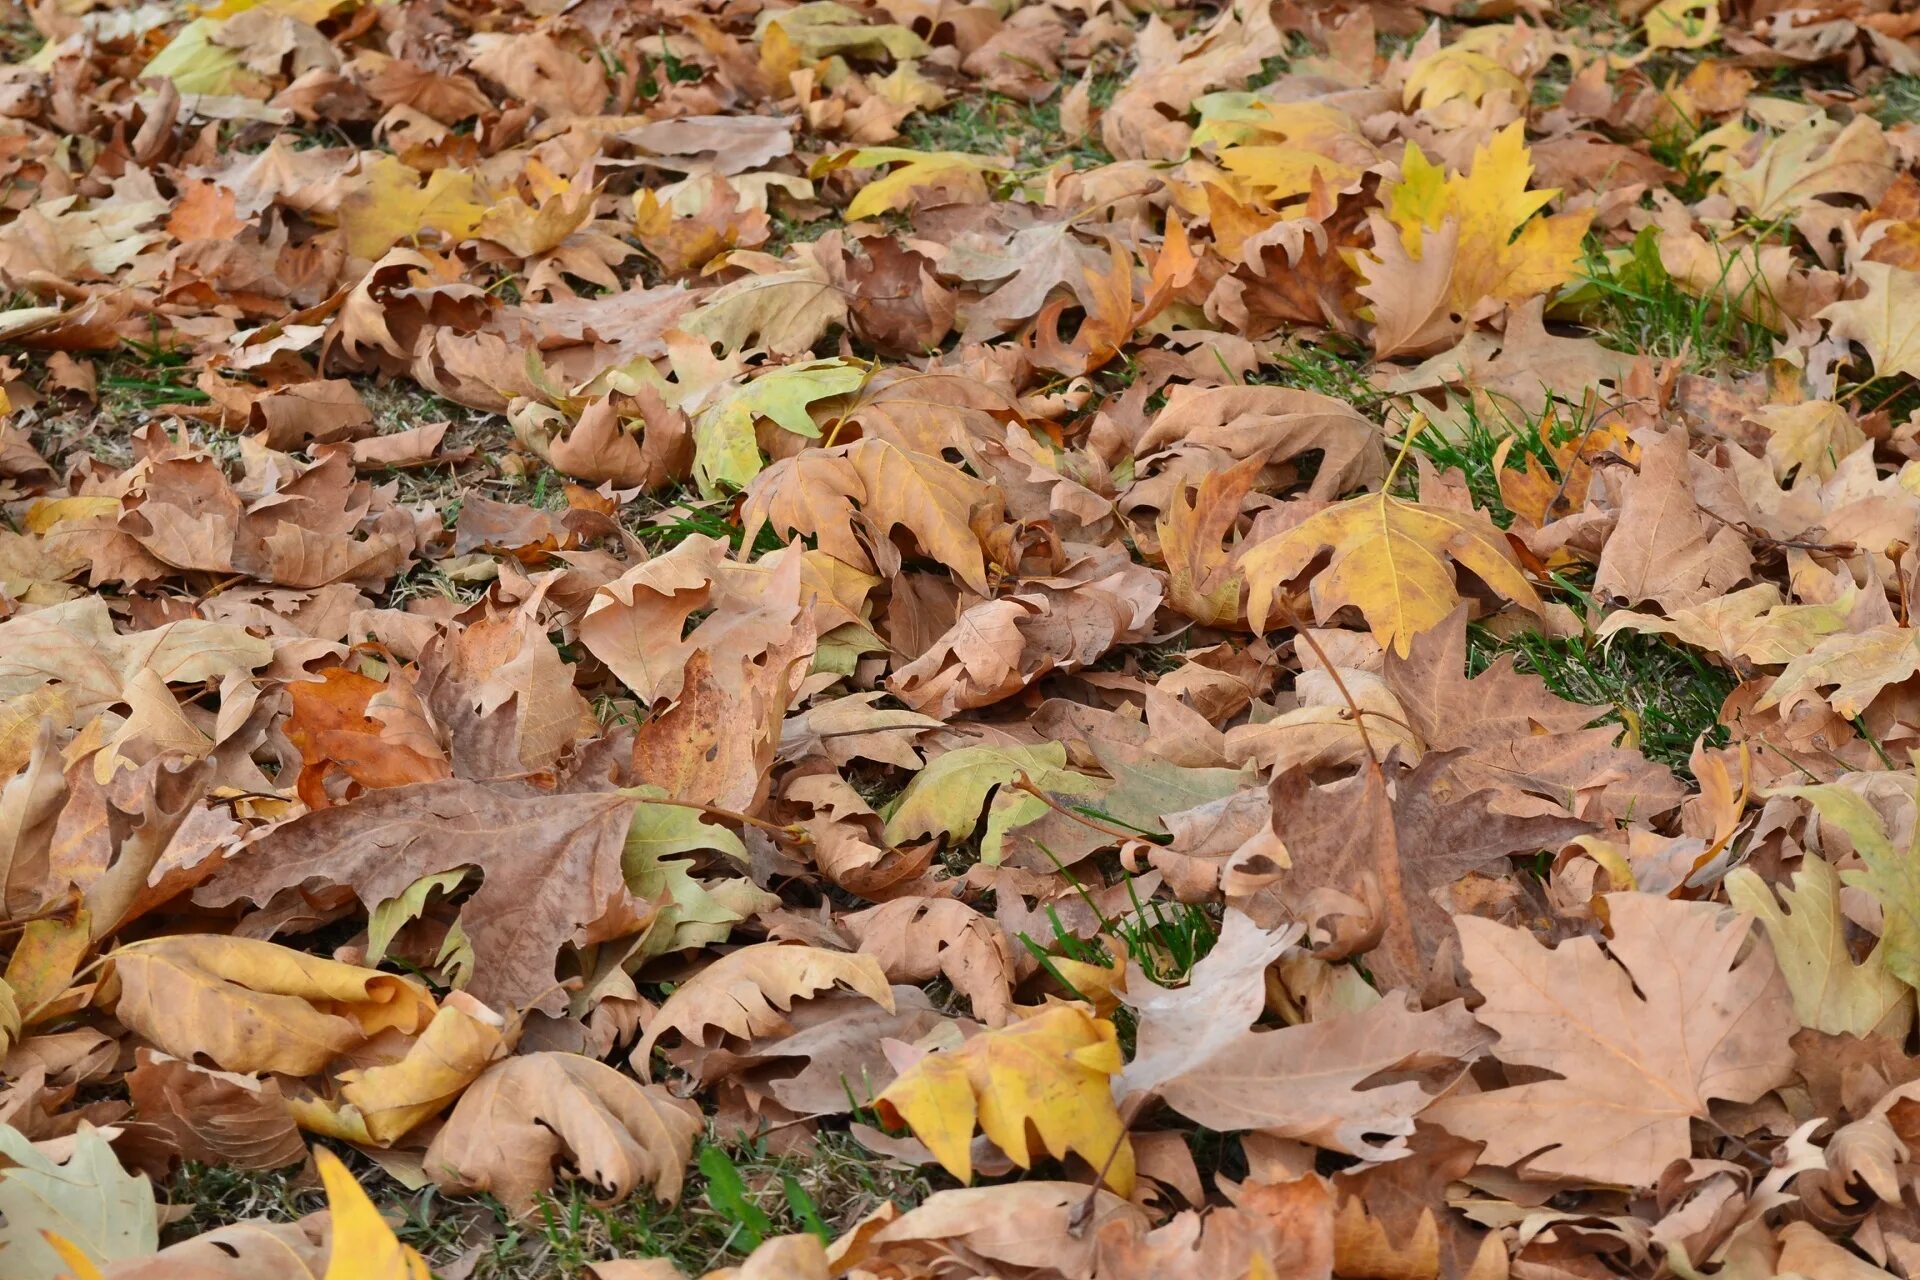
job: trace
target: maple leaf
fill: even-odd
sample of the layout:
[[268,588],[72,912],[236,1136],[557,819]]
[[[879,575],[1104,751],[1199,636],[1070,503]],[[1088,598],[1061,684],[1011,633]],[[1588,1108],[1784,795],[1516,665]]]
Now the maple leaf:
[[976,1126],[1020,1168],[1030,1168],[1036,1153],[1029,1135],[1038,1139],[1039,1150],[1058,1159],[1074,1153],[1100,1174],[1104,1184],[1122,1195],[1132,1189],[1135,1174],[1133,1149],[1115,1105],[1110,1080],[1123,1068],[1115,1028],[1075,1004],[1033,1012],[1008,1026],[976,1036],[957,1049],[930,1054],[905,1070],[874,1102],[887,1124],[907,1127],[930,1149],[946,1170],[967,1183],[974,1172],[970,1146]]
[[964,840],[975,830],[990,793],[1024,776],[1043,789],[1079,778],[1064,768],[1067,756],[1065,747],[1053,742],[1027,746],[972,746],[947,752],[918,773],[890,808],[883,837],[891,845],[937,833],[955,842]]
[[1920,377],[1920,273],[1877,262],[1860,262],[1853,270],[1866,289],[1860,298],[1832,303],[1819,313],[1836,339],[1859,342],[1866,352],[1876,375],[1884,377],[1900,374]]
[[1751,567],[1751,552],[1738,531],[1711,517],[1696,501],[1685,432],[1640,433],[1641,459],[1639,471],[1622,482],[1618,528],[1604,548],[1595,579],[1596,592],[1632,603],[1652,599],[1666,610],[1683,609],[1718,596],[1745,577]]
[[391,246],[430,230],[456,242],[473,233],[488,213],[473,175],[456,169],[437,168],[422,181],[415,171],[393,157],[380,157],[362,172],[360,185],[340,203],[338,216],[351,252],[366,259],[377,258]]
[[320,1280],[431,1280],[428,1265],[411,1247],[399,1241],[357,1179],[332,1152],[317,1147],[313,1158],[322,1178],[330,1212],[331,1247],[327,1269]]
[[[1756,711],[1765,711],[1777,706],[1789,711],[1803,702],[1823,696],[1838,714],[1850,719],[1859,716],[1887,687],[1899,684],[1920,671],[1920,634],[1909,628],[1889,623],[1854,632],[1835,629],[1807,650],[1793,655],[1756,705]],[[1829,686],[1833,689],[1822,696],[1816,691]]]
[[1781,788],[1779,794],[1797,796],[1811,802],[1821,818],[1846,834],[1865,866],[1840,872],[1843,883],[1866,891],[1881,907],[1880,943],[1873,954],[1890,973],[1909,986],[1920,988],[1920,837],[1903,849],[1897,846],[1874,807],[1859,794],[1838,784],[1820,784],[1812,786]]
[[1381,189],[1386,207],[1407,254],[1419,260],[1430,237],[1451,220],[1459,226],[1447,296],[1453,310],[1470,319],[1498,302],[1515,301],[1558,287],[1572,277],[1591,214],[1584,212],[1535,217],[1559,192],[1527,189],[1533,170],[1522,122],[1501,129],[1485,147],[1477,148],[1467,172],[1449,174],[1408,143],[1400,180]]
[[798,436],[817,440],[821,434],[809,407],[817,402],[853,394],[864,385],[872,370],[850,360],[830,359],[787,364],[745,383],[727,389],[693,415],[694,477],[703,494],[711,497],[724,487],[743,488],[762,470],[763,460],[755,434],[755,422],[763,418]]
[[684,332],[716,342],[729,354],[754,345],[778,355],[806,354],[832,327],[846,323],[848,301],[815,256],[807,256],[799,265],[746,276],[712,291],[680,321]]
[[1846,922],[1839,905],[1840,877],[1828,863],[1808,853],[1792,876],[1792,887],[1770,887],[1751,868],[1737,868],[1724,879],[1730,903],[1756,917],[1765,929],[1793,998],[1797,1018],[1806,1027],[1835,1034],[1904,1036],[1913,1019],[1913,990],[1888,968],[1886,950],[1878,946],[1862,962],[1854,962],[1846,938]]
[[1750,1103],[1790,1078],[1794,1059],[1787,1042],[1796,1026],[1790,997],[1769,949],[1739,957],[1752,920],[1733,918],[1720,906],[1623,892],[1605,897],[1612,932],[1605,951],[1591,938],[1576,938],[1545,949],[1528,932],[1472,917],[1457,918],[1467,970],[1486,1001],[1474,1015],[1500,1038],[1490,1052],[1506,1064],[1553,1073],[1555,1077],[1443,1100],[1427,1110],[1427,1118],[1459,1136],[1485,1142],[1482,1161],[1520,1163],[1534,1177],[1634,1186],[1648,1185],[1673,1160],[1687,1158],[1691,1120],[1707,1117],[1712,1099]]
[[1311,578],[1309,590],[1316,618],[1325,622],[1345,606],[1360,610],[1379,642],[1405,657],[1414,636],[1444,621],[1458,603],[1453,565],[1469,569],[1489,587],[1515,603],[1539,613],[1543,605],[1500,532],[1482,513],[1426,506],[1382,492],[1341,502],[1313,515],[1290,530],[1246,549],[1239,561],[1248,583],[1247,615],[1254,628],[1264,630],[1272,620],[1280,587],[1297,579],[1321,554],[1331,552],[1331,564]]

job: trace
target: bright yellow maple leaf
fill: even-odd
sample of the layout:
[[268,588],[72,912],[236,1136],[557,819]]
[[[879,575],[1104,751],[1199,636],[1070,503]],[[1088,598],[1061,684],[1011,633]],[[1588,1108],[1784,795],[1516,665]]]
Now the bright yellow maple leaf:
[[1312,578],[1310,590],[1315,617],[1324,622],[1344,607],[1354,606],[1367,620],[1375,638],[1404,658],[1414,636],[1441,623],[1459,603],[1454,565],[1467,568],[1497,593],[1539,614],[1544,608],[1503,535],[1482,512],[1445,509],[1399,499],[1382,492],[1351,499],[1323,510],[1292,529],[1250,548],[1239,561],[1249,586],[1248,617],[1255,629],[1266,629],[1281,584],[1297,578],[1323,553],[1331,551],[1331,562]]
[[904,1072],[875,1101],[880,1114],[891,1125],[907,1125],[951,1174],[965,1182],[972,1178],[970,1146],[976,1124],[1019,1168],[1030,1168],[1035,1155],[1029,1144],[1031,1134],[1054,1159],[1075,1153],[1103,1175],[1104,1183],[1121,1196],[1131,1192],[1135,1174],[1134,1153],[1114,1100],[1110,1078],[1123,1068],[1114,1025],[1076,1005],[1057,1005],[1008,1026],[976,1036],[958,1049],[930,1054]]
[[375,259],[391,246],[427,231],[437,232],[456,243],[472,234],[489,212],[480,198],[474,174],[453,167],[437,169],[422,184],[419,173],[395,157],[382,156],[363,170],[361,186],[341,202],[338,221],[346,234],[349,251],[358,258]]
[[1468,173],[1450,173],[1427,159],[1414,144],[1408,143],[1400,181],[1383,188],[1388,217],[1399,228],[1406,251],[1418,261],[1427,237],[1452,219],[1460,228],[1449,292],[1452,308],[1466,316],[1484,312],[1486,300],[1517,301],[1557,287],[1572,277],[1591,215],[1588,211],[1536,217],[1559,193],[1557,189],[1528,190],[1533,168],[1521,121],[1497,133],[1487,146],[1477,149]]

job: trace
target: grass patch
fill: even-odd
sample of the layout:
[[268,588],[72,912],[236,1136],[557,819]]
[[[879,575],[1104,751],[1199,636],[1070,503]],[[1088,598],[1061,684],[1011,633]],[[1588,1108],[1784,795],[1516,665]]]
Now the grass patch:
[[[1037,104],[998,94],[989,93],[961,98],[938,110],[917,113],[903,124],[901,144],[922,150],[959,152],[977,155],[1012,154],[1023,168],[1040,169],[1067,159],[1075,169],[1089,169],[1114,162],[1112,155],[1098,142],[1097,131],[1078,141],[1069,140],[1062,131],[1059,93]],[[1090,100],[1096,108],[1108,105],[1125,79],[1112,73],[1095,76],[1090,88]]]
[[1878,101],[1878,109],[1873,113],[1883,125],[1888,126],[1920,120],[1920,76],[1902,75],[1889,75],[1881,84],[1874,96]]
[[[727,1147],[709,1141],[698,1153],[680,1204],[669,1209],[640,1194],[614,1207],[595,1204],[591,1188],[573,1182],[542,1198],[530,1214],[518,1220],[490,1196],[446,1198],[433,1189],[407,1193],[361,1157],[347,1156],[402,1240],[421,1252],[436,1269],[469,1259],[473,1280],[580,1280],[591,1264],[616,1258],[667,1258],[694,1276],[740,1260],[764,1236],[807,1231],[839,1234],[889,1199],[906,1209],[926,1198],[934,1189],[926,1177],[881,1163],[844,1132],[825,1132],[810,1156],[773,1155],[760,1140]],[[287,1223],[325,1207],[324,1195],[291,1170],[260,1174],[188,1164],[162,1190],[165,1198],[187,1212],[163,1233],[169,1243],[218,1227],[253,1218]]]
[[1743,314],[1742,306],[1755,300],[1747,295],[1762,286],[1758,280],[1736,289],[1729,279],[1734,259],[1728,258],[1716,285],[1701,295],[1687,291],[1666,272],[1658,250],[1658,233],[1650,227],[1641,232],[1624,258],[1589,255],[1584,281],[1571,293],[1581,319],[1607,347],[1661,359],[1686,358],[1694,368],[1743,369],[1757,367],[1771,357],[1774,332]]

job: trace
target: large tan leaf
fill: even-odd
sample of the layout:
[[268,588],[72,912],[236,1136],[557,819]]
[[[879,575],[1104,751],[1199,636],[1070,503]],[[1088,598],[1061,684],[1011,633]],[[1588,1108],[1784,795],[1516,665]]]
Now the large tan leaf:
[[695,1105],[672,1097],[663,1086],[642,1084],[604,1064],[576,1054],[545,1052],[516,1056],[496,1065],[468,1089],[425,1154],[425,1171],[447,1192],[490,1191],[517,1213],[531,1208],[538,1193],[552,1186],[556,1160],[563,1160],[612,1198],[622,1199],[644,1186],[665,1204],[678,1202],[685,1167],[703,1123]]
[[482,885],[463,905],[459,919],[475,957],[470,993],[493,1008],[560,1007],[565,997],[556,987],[555,964],[559,951],[613,913],[629,920],[636,910],[621,873],[622,851],[637,800],[619,793],[547,794],[511,783],[496,787],[455,779],[385,789],[281,825],[254,842],[197,892],[197,900],[216,907],[245,897],[263,904],[285,890],[316,883],[349,887],[369,909],[399,896],[421,878],[465,866],[483,873]]
[[840,983],[890,1010],[894,1007],[891,989],[878,962],[870,956],[839,953],[813,947],[762,943],[725,955],[678,987],[649,1022],[632,1059],[644,1077],[650,1078],[650,1057],[654,1044],[668,1031],[677,1031],[691,1043],[700,1044],[711,1027],[727,1035],[748,1040],[792,1029],[782,1015],[795,1001]]
[[1503,1062],[1554,1077],[1444,1100],[1428,1110],[1427,1117],[1457,1135],[1487,1143],[1482,1162],[1508,1165],[1529,1156],[1527,1170],[1537,1176],[1630,1186],[1650,1185],[1671,1161],[1688,1157],[1691,1121],[1708,1116],[1710,1101],[1752,1102],[1790,1078],[1795,1058],[1787,1042],[1799,1025],[1771,950],[1761,947],[1740,958],[1752,921],[1716,905],[1623,892],[1605,897],[1612,931],[1604,952],[1593,938],[1575,938],[1548,950],[1526,932],[1473,917],[1457,917],[1468,971],[1485,1000],[1475,1016],[1500,1037],[1491,1052]]
[[892,551],[891,545],[864,545],[850,531],[855,512],[878,539],[885,540],[896,526],[910,531],[924,555],[944,565],[972,590],[984,595],[988,589],[984,555],[973,522],[976,510],[998,513],[994,489],[940,458],[906,450],[884,440],[869,437],[837,450],[811,451],[768,468],[751,484],[741,516],[747,542],[766,524],[785,537],[797,532],[820,539],[820,548],[863,571]]
[[433,999],[411,980],[310,955],[264,941],[216,935],[168,935],[126,945],[111,954],[119,990],[112,1011],[121,1022],[172,1056],[190,1060],[201,1056],[228,1071],[308,1075],[386,1027],[410,1034],[432,1016]]
[[1606,543],[1595,578],[1595,593],[1632,604],[1650,599],[1669,612],[1697,605],[1720,595],[1743,579],[1752,564],[1746,540],[1731,526],[1708,515],[1696,500],[1686,431],[1640,432],[1641,458],[1639,470],[1623,482],[1617,527]]

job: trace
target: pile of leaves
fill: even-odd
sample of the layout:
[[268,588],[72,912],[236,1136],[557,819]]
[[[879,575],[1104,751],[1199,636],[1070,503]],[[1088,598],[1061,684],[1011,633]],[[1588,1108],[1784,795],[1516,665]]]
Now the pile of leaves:
[[[1626,0],[1558,13],[1542,2],[698,1],[31,0],[0,75],[0,1044],[0,1273],[12,1280],[391,1280],[429,1272],[374,1204],[497,1204],[489,1238],[425,1244],[441,1274],[681,1275],[648,1250],[518,1265],[489,1244],[583,1188],[593,1200],[745,1205],[715,1276],[1030,1279],[1920,1277],[1920,812],[1911,757],[1920,740],[1920,168],[1919,17],[1898,5]],[[162,1198],[203,1172],[317,1171],[329,1209],[190,1232]],[[917,1192],[818,1202],[790,1183],[782,1235],[724,1151],[807,1161],[831,1144]]]

